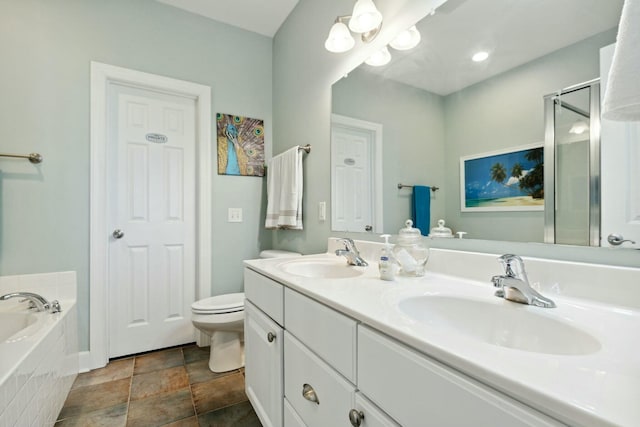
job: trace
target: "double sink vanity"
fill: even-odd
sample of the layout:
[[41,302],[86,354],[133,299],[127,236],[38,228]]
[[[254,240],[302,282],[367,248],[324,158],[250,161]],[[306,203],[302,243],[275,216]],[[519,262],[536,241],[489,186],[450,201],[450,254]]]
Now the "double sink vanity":
[[536,259],[525,260],[532,286],[555,302],[556,308],[546,308],[520,304],[496,297],[491,277],[502,272],[495,255],[432,249],[425,277],[399,277],[390,282],[380,280],[376,261],[380,245],[368,242],[357,243],[369,267],[348,266],[343,258],[333,254],[340,244],[331,238],[327,253],[288,259],[246,260],[245,265],[246,318],[245,323],[246,393],[264,426],[471,426],[640,426],[640,344],[640,297],[635,289],[640,273],[639,269]]

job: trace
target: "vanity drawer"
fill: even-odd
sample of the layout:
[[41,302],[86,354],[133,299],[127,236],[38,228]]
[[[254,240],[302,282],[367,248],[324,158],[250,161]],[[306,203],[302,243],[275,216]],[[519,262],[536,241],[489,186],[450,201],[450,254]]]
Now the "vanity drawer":
[[358,326],[358,389],[383,410],[403,426],[423,426],[456,427],[473,425],[482,426],[507,426],[511,427],[538,426],[561,426],[562,424],[506,396],[367,327]]
[[[349,426],[348,414],[355,403],[355,387],[314,354],[292,335],[285,331],[284,347],[285,359],[285,397],[307,427]],[[312,388],[317,398],[317,403],[312,400],[309,392],[306,399],[303,394],[306,385]]]
[[245,297],[280,325],[284,324],[283,318],[284,316],[283,304],[284,300],[283,293],[285,288],[281,284],[248,268],[244,268],[244,287]]
[[287,288],[285,292],[285,328],[325,361],[349,380],[355,383],[356,343],[356,321],[299,293]]
[[304,423],[300,417],[295,411],[291,405],[285,397],[284,402],[284,427],[308,427]]

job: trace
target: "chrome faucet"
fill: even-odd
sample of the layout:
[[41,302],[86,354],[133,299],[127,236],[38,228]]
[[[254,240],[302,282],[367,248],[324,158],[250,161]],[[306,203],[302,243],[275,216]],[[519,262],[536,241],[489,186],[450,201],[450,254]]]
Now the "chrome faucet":
[[15,292],[0,296],[0,301],[4,301],[13,298],[23,298],[23,301],[29,301],[29,308],[35,308],[39,312],[46,311],[52,313],[56,313],[61,311],[61,307],[58,301],[56,300],[50,302],[40,295],[34,293],[26,292]]
[[506,254],[497,259],[503,266],[506,274],[494,276],[491,279],[495,287],[499,288],[495,293],[496,296],[515,302],[547,308],[552,308],[556,307],[555,303],[550,299],[543,296],[530,286],[525,270],[523,261],[518,255]]
[[353,240],[349,238],[342,238],[338,240],[345,245],[345,248],[336,250],[335,253],[338,256],[345,256],[349,265],[360,266],[368,266],[368,263],[361,257],[359,252]]

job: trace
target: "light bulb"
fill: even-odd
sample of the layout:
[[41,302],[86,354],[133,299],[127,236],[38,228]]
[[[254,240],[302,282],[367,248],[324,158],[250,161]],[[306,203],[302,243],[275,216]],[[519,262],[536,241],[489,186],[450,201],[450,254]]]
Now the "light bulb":
[[413,48],[418,45],[421,39],[421,36],[415,25],[410,28],[400,33],[390,44],[391,47],[397,50],[408,50]]
[[355,46],[355,41],[346,25],[341,22],[336,22],[332,27],[325,43],[325,47],[328,51],[336,53],[346,52]]
[[349,29],[357,33],[365,33],[377,28],[382,22],[382,16],[375,6],[372,0],[357,0],[352,13],[352,16],[349,22]]
[[371,66],[382,66],[387,64],[391,61],[391,56],[389,51],[386,46],[379,51],[375,53],[364,62]]

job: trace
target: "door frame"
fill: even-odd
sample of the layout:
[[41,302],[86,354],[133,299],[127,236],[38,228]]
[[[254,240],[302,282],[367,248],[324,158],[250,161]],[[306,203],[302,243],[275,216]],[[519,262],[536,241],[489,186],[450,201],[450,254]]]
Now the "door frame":
[[85,371],[104,366],[108,363],[108,317],[109,309],[108,286],[109,281],[108,264],[109,235],[107,209],[107,156],[108,140],[107,136],[108,86],[113,83],[131,86],[145,90],[151,90],[194,99],[196,110],[196,210],[196,298],[201,299],[211,295],[211,249],[212,239],[211,232],[212,192],[211,157],[211,88],[208,86],[91,61],[90,98],[90,234],[89,289],[89,351],[80,353],[80,370]]
[[[372,137],[373,146],[371,150],[372,156],[372,171],[373,183],[372,206],[373,207],[372,218],[373,228],[372,233],[383,233],[383,211],[382,160],[383,128],[382,124],[362,120],[337,114],[331,114],[331,132],[333,132],[334,125],[370,132]],[[331,163],[331,183],[332,189],[335,181],[333,160]],[[333,150],[334,139],[331,137],[331,149]],[[332,223],[331,227],[333,228],[333,212],[332,215]],[[332,201],[333,199],[333,190],[332,192]],[[332,213],[334,207],[332,206]]]

